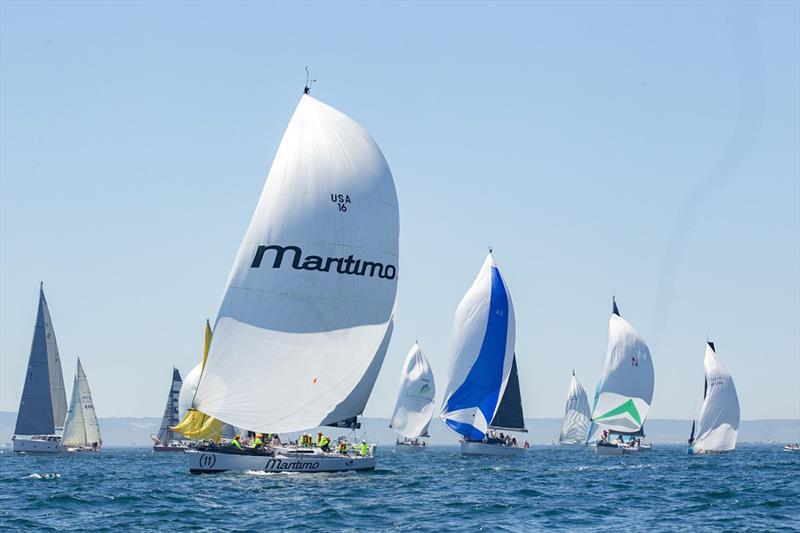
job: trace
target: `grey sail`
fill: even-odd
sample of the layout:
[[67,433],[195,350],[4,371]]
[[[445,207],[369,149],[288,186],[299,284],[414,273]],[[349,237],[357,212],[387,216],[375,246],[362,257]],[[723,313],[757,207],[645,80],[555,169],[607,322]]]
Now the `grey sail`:
[[56,339],[43,289],[40,284],[39,304],[26,376],[15,429],[15,435],[50,435],[63,428],[67,410],[66,396],[60,359]]
[[164,445],[168,444],[171,440],[175,440],[179,438],[170,428],[178,425],[179,421],[178,413],[179,411],[179,397],[182,384],[182,379],[177,368],[173,368],[172,380],[160,428],[157,437],[159,442]]
[[504,430],[526,432],[522,407],[519,381],[516,362],[516,356],[514,355],[511,372],[500,404],[496,413],[490,425],[490,428]]

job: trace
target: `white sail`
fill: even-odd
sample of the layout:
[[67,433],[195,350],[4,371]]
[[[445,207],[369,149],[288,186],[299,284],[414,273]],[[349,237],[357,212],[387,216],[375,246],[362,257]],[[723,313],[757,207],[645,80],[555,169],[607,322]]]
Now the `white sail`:
[[634,433],[640,430],[649,412],[654,390],[654,370],[651,356],[648,346],[633,326],[621,318],[615,301],[610,319],[608,345],[600,382],[597,387],[595,401],[592,413],[592,421],[601,428],[620,433]]
[[735,386],[731,376],[722,365],[715,351],[713,343],[708,342],[706,348],[704,360],[705,376],[705,389],[704,398],[697,425],[696,434],[692,447],[694,453],[731,451],[735,449],[740,418],[740,410],[738,398]]
[[451,361],[441,417],[450,428],[469,439],[480,440],[485,436],[501,402],[514,363],[515,321],[513,303],[491,253],[487,257],[476,279],[459,304],[454,319],[451,349]]
[[399,391],[395,409],[389,426],[404,437],[413,438],[427,436],[428,429],[434,410],[435,387],[433,374],[429,364],[420,348],[416,342],[406,357],[401,374]]
[[91,446],[95,443],[99,446],[102,442],[97,418],[87,378],[81,363],[78,359],[76,372],[69,406],[62,438],[62,444],[66,446],[80,446],[84,447]]
[[296,108],[279,147],[254,214],[235,259],[221,304],[208,357],[194,399],[195,409],[238,427],[267,432],[294,432],[351,418],[362,413],[383,361],[392,330],[398,271],[399,212],[393,178],[383,155],[368,133],[348,116],[305,94]]
[[186,376],[182,383],[180,390],[178,402],[178,419],[182,420],[191,406],[199,383],[202,370],[202,363],[198,363]]
[[559,442],[563,444],[570,444],[585,443],[589,437],[590,413],[587,395],[583,387],[581,386],[573,372],[566,401],[564,418],[559,439]]

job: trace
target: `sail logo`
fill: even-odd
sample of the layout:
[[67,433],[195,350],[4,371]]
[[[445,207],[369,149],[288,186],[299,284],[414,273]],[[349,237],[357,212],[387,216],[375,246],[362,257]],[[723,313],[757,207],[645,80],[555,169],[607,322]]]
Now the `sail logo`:
[[330,197],[332,202],[337,205],[340,212],[347,212],[347,204],[352,203],[349,195],[345,194],[331,194]]
[[317,461],[313,462],[295,461],[287,461],[277,458],[267,460],[264,470],[266,471],[295,470],[318,470],[320,463]]
[[328,272],[335,266],[334,272],[339,274],[361,276],[376,277],[389,280],[396,279],[396,266],[379,262],[357,259],[351,254],[346,257],[324,257],[313,255],[303,256],[302,248],[295,246],[259,245],[251,264],[251,268],[260,268],[265,255],[269,252],[274,252],[274,258],[272,262],[272,268],[277,269],[282,267],[286,253],[289,252],[293,253],[291,267],[296,270]]

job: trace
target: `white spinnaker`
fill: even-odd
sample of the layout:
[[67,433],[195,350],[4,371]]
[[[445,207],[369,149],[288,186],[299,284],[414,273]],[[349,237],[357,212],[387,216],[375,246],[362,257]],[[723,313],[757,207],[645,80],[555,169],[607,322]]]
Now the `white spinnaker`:
[[565,413],[560,435],[559,442],[564,443],[583,443],[587,442],[590,423],[590,412],[587,395],[584,389],[578,381],[573,372],[565,408]]
[[735,449],[740,418],[740,409],[737,392],[731,376],[722,365],[713,348],[707,344],[704,360],[706,387],[706,393],[699,417],[695,440],[692,447],[695,452],[710,451],[729,451]]
[[[514,359],[515,337],[515,315],[511,296],[498,270],[499,283],[507,301],[507,326],[505,332],[505,347],[503,358],[502,373],[498,376],[477,375],[471,372],[474,366],[479,363],[480,356],[493,356],[492,351],[481,354],[485,338],[490,345],[498,341],[497,336],[489,338],[488,326],[493,286],[493,269],[497,268],[490,251],[475,280],[462,299],[455,313],[450,351],[451,355],[446,389],[440,416],[443,420],[474,427],[479,434],[485,434],[499,406],[508,381]],[[490,412],[484,413],[475,402],[457,402],[457,405],[450,405],[450,400],[463,386],[472,389],[484,388],[499,392]],[[469,438],[479,438],[477,432]]]
[[87,378],[80,360],[78,360],[71,398],[62,438],[62,444],[68,446],[89,446],[93,443],[102,443],[101,439],[98,422]]
[[196,391],[199,383],[202,370],[202,363],[198,363],[186,376],[182,384],[179,395],[178,406],[179,411],[178,416],[178,420],[183,420],[186,413],[191,406]]
[[415,343],[406,357],[401,374],[399,391],[395,409],[390,425],[396,432],[405,437],[414,438],[427,435],[428,428],[434,411],[435,386],[433,374],[428,361],[421,350],[418,343]]
[[391,172],[378,146],[361,126],[340,112],[305,94],[296,108],[279,147],[254,214],[234,262],[219,311],[208,358],[193,402],[196,409],[233,425],[257,431],[295,432],[362,414],[388,347],[397,287],[399,220],[396,192]]
[[616,313],[612,313],[609,323],[608,347],[604,362],[598,394],[592,413],[592,420],[603,429],[632,434],[640,429],[648,414],[654,391],[654,370],[651,356],[648,346],[634,327]]

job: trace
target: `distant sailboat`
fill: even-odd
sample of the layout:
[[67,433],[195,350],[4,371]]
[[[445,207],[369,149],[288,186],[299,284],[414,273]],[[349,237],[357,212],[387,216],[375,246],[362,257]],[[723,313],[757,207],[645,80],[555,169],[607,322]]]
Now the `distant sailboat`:
[[163,416],[158,434],[150,436],[154,442],[153,449],[156,452],[183,452],[187,446],[171,428],[179,423],[179,419],[178,414],[179,406],[178,402],[182,384],[180,373],[177,368],[173,368],[172,379]]
[[78,360],[69,408],[67,413],[61,445],[69,451],[100,451],[102,444],[99,426],[87,378],[79,358]]
[[449,428],[462,436],[461,448],[464,455],[506,455],[519,453],[525,450],[494,436],[494,429],[525,432],[524,422],[514,348],[515,344],[515,318],[513,304],[505,283],[490,251],[476,279],[458,306],[454,319],[451,363],[443,408],[440,416]]
[[[337,110],[310,96],[306,88],[283,136],[251,222],[236,256],[220,307],[208,356],[192,405],[181,425],[197,417],[209,416],[247,430],[266,433],[294,433],[324,425],[355,428],[373,388],[386,353],[393,328],[398,271],[399,215],[394,181],[381,151],[363,127]],[[372,452],[357,455],[329,453],[320,449],[271,448],[263,453],[242,454],[218,446],[187,452],[191,473],[252,470],[312,472],[373,469],[376,461]]]
[[621,317],[615,299],[609,323],[608,346],[601,377],[597,387],[592,414],[592,421],[597,430],[620,436],[616,444],[609,439],[601,439],[597,444],[597,453],[601,455],[620,455],[626,451],[636,451],[636,447],[627,445],[621,446],[617,445],[622,435],[643,436],[643,425],[649,411],[654,391],[654,371],[651,354],[646,343],[633,326]]
[[428,361],[416,342],[406,357],[401,374],[398,397],[390,425],[400,436],[404,437],[402,441],[398,440],[396,444],[396,451],[416,451],[425,449],[426,445],[420,438],[429,436],[428,430],[434,411],[435,384],[433,374]]
[[727,452],[735,449],[740,418],[740,409],[736,389],[732,378],[722,365],[716,353],[713,342],[707,342],[704,360],[705,377],[703,402],[698,420],[692,424],[692,429],[689,441],[689,454],[706,454]]
[[587,395],[584,389],[578,381],[573,370],[566,403],[564,418],[559,439],[559,444],[566,445],[585,444],[588,437],[590,422],[590,412]]
[[43,290],[43,284],[40,283],[38,310],[24,386],[19,408],[13,440],[13,451],[19,452],[54,453],[60,451],[60,442],[67,409],[66,395],[57,343],[48,307]]

